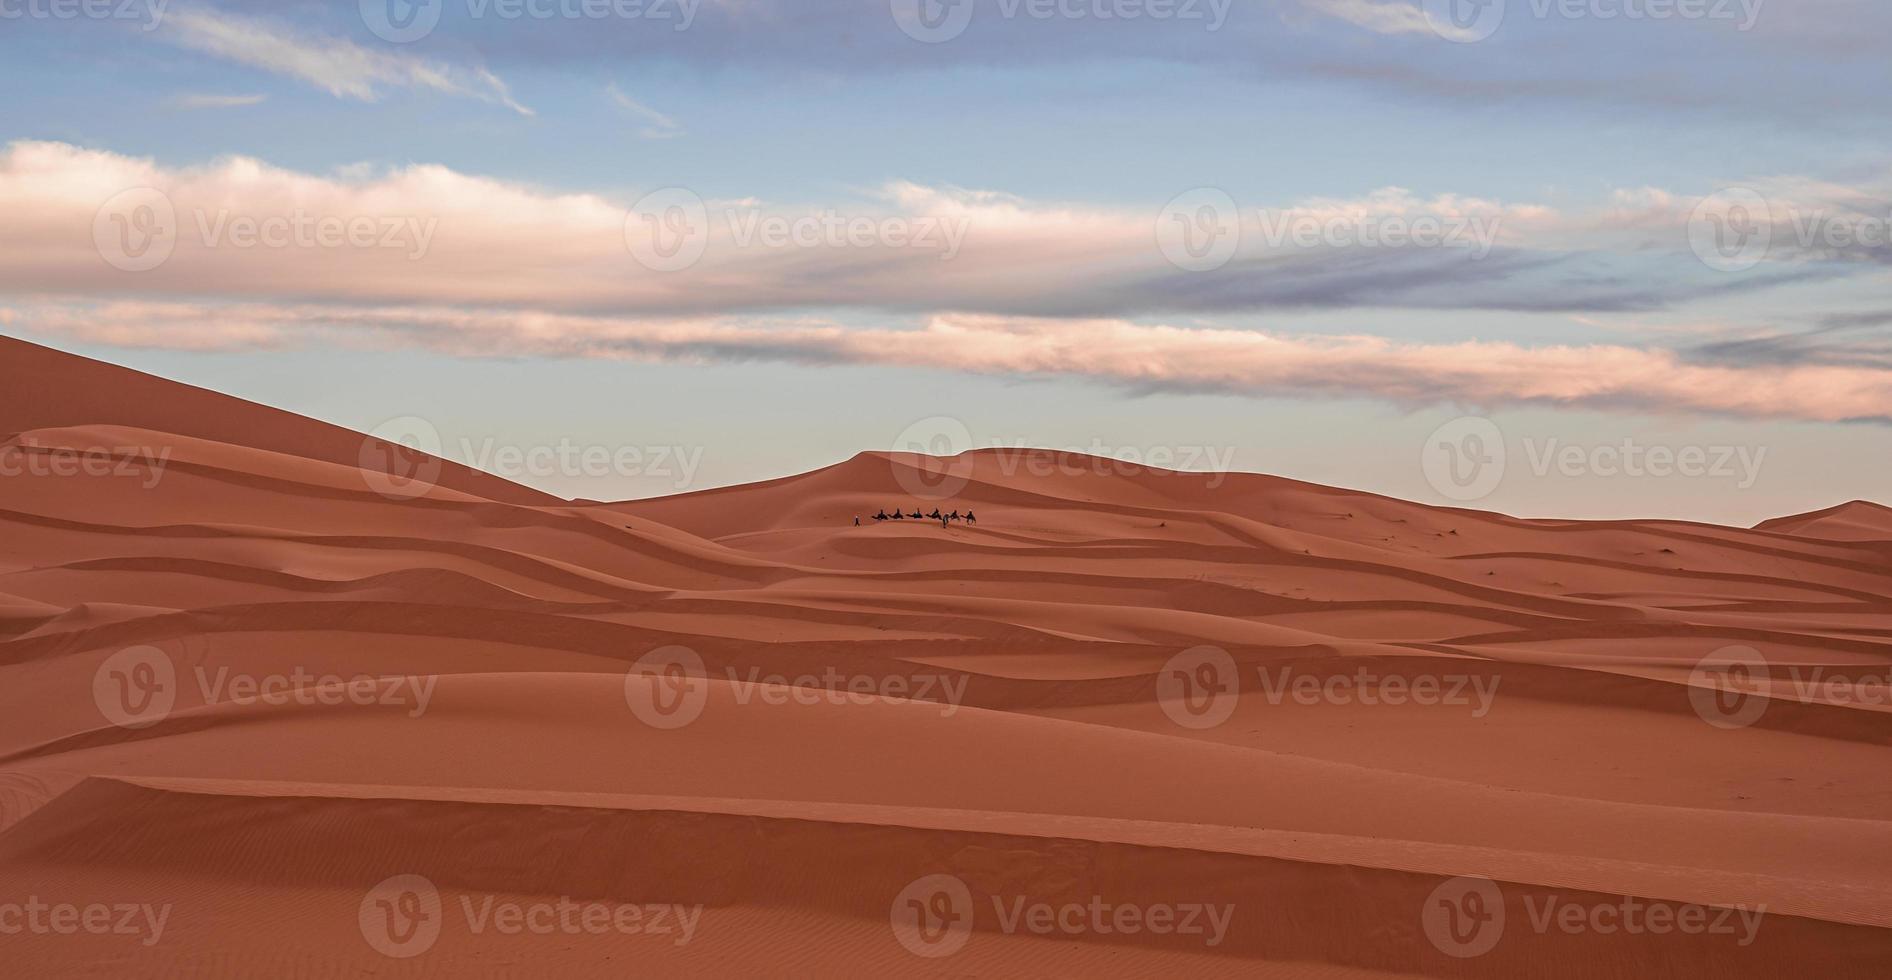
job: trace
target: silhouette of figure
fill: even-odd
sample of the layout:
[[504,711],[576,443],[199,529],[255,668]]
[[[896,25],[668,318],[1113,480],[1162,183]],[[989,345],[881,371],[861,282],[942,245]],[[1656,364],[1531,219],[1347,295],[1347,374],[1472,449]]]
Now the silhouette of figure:
[[939,519],[943,516],[937,507],[931,513],[927,515],[929,519]]
[[896,509],[893,514],[892,517],[893,520],[904,520],[904,515],[900,511]]
[[884,521],[890,519],[883,508],[875,514],[872,519],[879,521]]
[[965,520],[968,524],[972,524],[976,523],[976,519],[972,511],[969,509],[965,515]]
[[956,521],[962,519],[959,513],[956,509],[947,515],[947,521]]
[[853,526],[860,526],[860,519],[858,515],[853,516]]
[[923,519],[924,515],[916,509],[910,516],[913,519]]
[[937,510],[934,515],[939,517],[938,518],[941,524],[942,528],[948,527],[948,521],[946,517],[942,515],[938,515]]

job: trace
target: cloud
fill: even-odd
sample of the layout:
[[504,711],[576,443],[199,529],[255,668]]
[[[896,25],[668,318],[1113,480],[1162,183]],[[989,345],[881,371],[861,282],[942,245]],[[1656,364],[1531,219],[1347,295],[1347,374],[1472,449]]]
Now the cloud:
[[768,361],[804,364],[918,367],[985,375],[1075,378],[1145,389],[1230,392],[1255,396],[1366,397],[1414,408],[1442,402],[1478,406],[1536,405],[1821,421],[1892,420],[1892,368],[1811,364],[1749,366],[1693,363],[1673,351],[1612,345],[1525,346],[1499,342],[1416,343],[1371,336],[1298,336],[1242,330],[1143,324],[1120,320],[1047,320],[944,313],[928,317],[918,329],[851,328],[817,320],[713,318],[635,319],[452,309],[256,304],[125,303],[42,303],[0,310],[0,323],[90,342],[197,349],[287,347],[309,342],[418,347],[449,354],[607,358],[704,363]]
[[674,119],[639,102],[624,93],[614,83],[607,85],[606,92],[614,103],[645,124],[639,135],[648,139],[669,139],[681,134],[681,127]]
[[337,97],[370,102],[379,100],[381,88],[417,88],[486,101],[531,117],[532,111],[514,100],[506,84],[486,69],[463,70],[396,52],[371,50],[344,39],[309,33],[282,22],[241,16],[205,7],[174,11],[156,35],[181,46],[308,83]]
[[236,108],[258,105],[267,100],[267,96],[260,94],[226,95],[214,94],[186,94],[177,96],[170,100],[170,104],[178,108],[190,110]]
[[[119,296],[467,305],[637,316],[710,316],[796,310],[919,314],[947,310],[1020,316],[1100,318],[1366,309],[1610,312],[1665,309],[1681,302],[1872,271],[1876,264],[1793,250],[1741,274],[1717,273],[1692,253],[1686,231],[1694,197],[1648,191],[1595,214],[1387,188],[1353,199],[1319,198],[1268,208],[1243,207],[1225,266],[1199,269],[1161,235],[1199,212],[1032,201],[1001,193],[893,182],[832,203],[796,205],[675,197],[688,206],[651,216],[627,214],[633,202],[590,193],[561,193],[430,165],[302,173],[239,156],[183,168],[59,143],[15,142],[0,154],[0,207],[9,217],[9,234],[0,241],[0,291]],[[151,188],[174,219],[174,249],[157,268],[128,274],[104,261],[105,231],[131,188]],[[700,259],[668,272],[650,266],[637,250],[678,229],[649,223],[687,219],[703,249]],[[316,227],[360,229],[366,239],[315,242]],[[275,243],[251,241],[258,225],[275,228]],[[1412,244],[1420,229],[1431,229],[1432,246]]]

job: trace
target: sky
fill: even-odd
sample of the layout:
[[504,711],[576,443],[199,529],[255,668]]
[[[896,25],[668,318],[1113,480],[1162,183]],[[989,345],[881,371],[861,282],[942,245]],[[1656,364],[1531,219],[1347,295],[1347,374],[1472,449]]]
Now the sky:
[[1892,503],[1892,103],[1892,6],[1876,0],[429,0],[0,0],[0,255],[0,331],[402,440],[566,496],[618,500],[788,475],[871,450],[1046,446],[1169,468],[1251,471],[1529,517],[1659,517],[1741,524],[1861,498]]

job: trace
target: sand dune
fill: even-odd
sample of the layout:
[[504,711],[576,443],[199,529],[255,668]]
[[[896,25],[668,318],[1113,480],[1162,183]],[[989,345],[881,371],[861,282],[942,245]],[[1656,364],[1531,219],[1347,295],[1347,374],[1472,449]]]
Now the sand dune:
[[[787,479],[642,501],[571,502],[283,412],[19,342],[0,346],[0,860],[0,961],[16,976],[469,976],[776,973],[853,975],[1720,976],[1887,977],[1892,965],[1892,510],[1859,502],[1739,528],[1670,521],[1552,522],[1425,505],[1256,474],[1184,474],[1036,450],[981,450],[947,458],[873,452]],[[978,524],[869,520],[892,508],[976,511]]]

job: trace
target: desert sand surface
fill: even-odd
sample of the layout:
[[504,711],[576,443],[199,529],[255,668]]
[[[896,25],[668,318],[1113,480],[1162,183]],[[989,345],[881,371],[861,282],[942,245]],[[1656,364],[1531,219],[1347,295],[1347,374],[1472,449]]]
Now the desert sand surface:
[[[1036,450],[979,450],[945,458],[879,451],[774,481],[633,502],[569,501],[291,414],[21,342],[0,346],[0,974],[23,977],[816,975],[1454,977],[1892,977],[1892,510],[1858,501],[1745,529],[1681,522],[1532,520],[1414,503],[1267,475],[1182,473]],[[894,508],[976,512],[977,523],[871,519]]]

